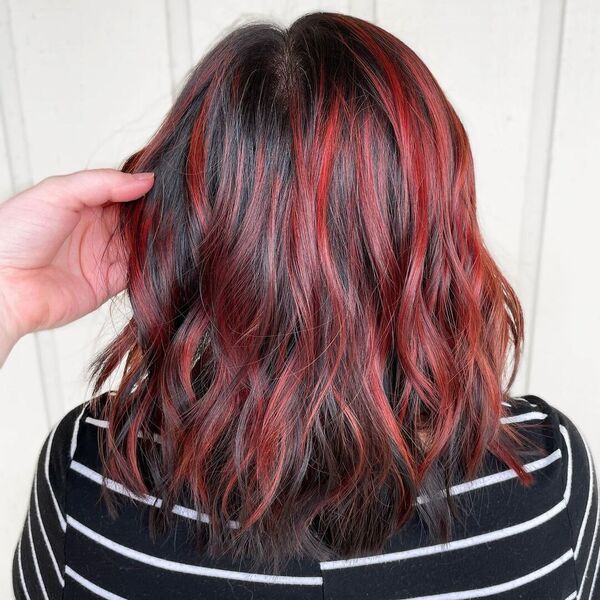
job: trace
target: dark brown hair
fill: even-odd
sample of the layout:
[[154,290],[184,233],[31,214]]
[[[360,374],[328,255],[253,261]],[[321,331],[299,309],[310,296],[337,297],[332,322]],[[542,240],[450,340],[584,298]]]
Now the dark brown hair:
[[114,342],[98,357],[92,369],[96,393],[125,357],[127,365],[117,390],[107,396],[101,412],[110,424],[103,452],[104,473],[138,493],[161,497],[161,513],[167,521],[174,503],[183,497],[209,518],[197,521],[197,537],[211,554],[230,552],[276,569],[292,555],[309,555],[322,560],[375,553],[417,511],[435,539],[450,539],[452,519],[461,517],[448,486],[477,473],[487,450],[511,468],[526,485],[533,479],[522,467],[523,437],[501,419],[522,349],[523,319],[518,299],[485,247],[477,224],[473,162],[466,132],[434,77],[414,52],[394,36],[371,23],[342,14],[316,13],[303,16],[286,29],[270,23],[249,23],[227,34],[194,69],[164,122],[146,146],[125,161],[124,172],[155,171],[155,185],[141,200],[121,205],[119,238],[128,254],[128,293],[134,315]]

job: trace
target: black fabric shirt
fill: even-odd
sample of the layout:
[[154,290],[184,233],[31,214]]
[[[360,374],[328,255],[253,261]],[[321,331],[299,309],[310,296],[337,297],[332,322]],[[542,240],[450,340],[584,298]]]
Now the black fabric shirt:
[[[356,559],[321,562],[306,560],[291,563],[284,575],[250,572],[244,565],[200,558],[188,536],[188,519],[198,519],[198,514],[188,507],[176,505],[176,527],[153,543],[148,532],[148,515],[157,499],[148,496],[123,505],[116,520],[112,519],[98,496],[102,482],[98,452],[98,432],[110,425],[93,417],[87,402],[68,412],[49,433],[42,447],[33,481],[29,506],[13,562],[13,585],[16,599],[178,599],[431,600],[454,600],[480,598],[491,600],[600,600],[599,554],[600,550],[598,484],[589,446],[580,431],[566,415],[535,395],[511,399],[508,420],[540,424],[537,440],[547,451],[546,457],[527,463],[527,469],[535,474],[535,484],[528,488],[521,485],[514,472],[490,462],[489,472],[476,479],[453,486],[451,494],[468,494],[472,509],[449,544],[429,545],[416,517],[388,542],[384,553]],[[111,480],[105,483],[123,495],[129,492],[118,483]]]

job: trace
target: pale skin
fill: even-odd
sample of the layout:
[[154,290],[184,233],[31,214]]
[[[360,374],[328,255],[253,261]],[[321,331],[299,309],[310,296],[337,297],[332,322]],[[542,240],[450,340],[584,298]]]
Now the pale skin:
[[47,178],[0,204],[0,366],[2,366],[17,341],[26,334],[67,324],[96,309],[108,299],[125,288],[127,258],[110,237],[116,226],[117,204],[138,199],[152,187],[154,180],[153,173],[128,174],[114,169],[91,169]]

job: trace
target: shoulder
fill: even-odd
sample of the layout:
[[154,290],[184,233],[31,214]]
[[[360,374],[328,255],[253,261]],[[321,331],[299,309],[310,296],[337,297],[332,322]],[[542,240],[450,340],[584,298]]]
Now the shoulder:
[[40,455],[40,460],[47,457],[52,465],[56,467],[67,468],[74,452],[77,442],[77,437],[80,423],[85,414],[90,412],[90,401],[88,400],[75,406],[67,412],[56,422],[47,435],[44,441]]
[[28,507],[25,519],[13,557],[13,588],[16,598],[62,597],[65,572],[65,533],[67,529],[66,505],[69,474],[73,453],[76,446],[78,426],[82,416],[88,408],[88,401],[72,408],[55,423],[43,441],[34,470]]
[[98,405],[103,401],[106,394],[101,394],[77,405],[66,412],[53,426],[43,441],[38,457],[36,470],[39,476],[43,476],[51,487],[54,496],[61,510],[64,511],[66,487],[69,470],[77,450],[81,443],[82,423],[93,418]]
[[517,421],[527,428],[528,422],[536,422],[539,426],[531,429],[537,444],[544,447],[548,455],[553,455],[560,459],[560,473],[564,486],[565,500],[569,500],[573,494],[579,493],[587,484],[587,480],[594,477],[594,463],[589,444],[584,432],[579,423],[563,410],[547,400],[532,394],[528,394],[518,397],[512,398],[510,402],[509,419]]
[[547,430],[552,437],[551,443],[561,456],[561,482],[564,490],[563,499],[563,506],[568,517],[572,550],[576,576],[580,590],[589,593],[594,586],[594,573],[598,566],[600,547],[600,504],[598,500],[598,482],[595,462],[588,439],[579,423],[571,416],[546,400],[534,395],[526,395],[521,398],[532,405],[531,410],[537,410],[546,414],[549,426]]
[[69,466],[77,443],[77,435],[80,421],[83,415],[89,408],[89,400],[72,408],[55,423],[43,441],[37,461],[37,473],[47,480],[61,509],[64,509],[64,494]]
[[56,534],[66,531],[66,519],[67,489],[69,485],[69,474],[73,460],[80,438],[81,425],[90,413],[92,400],[88,400],[73,407],[60,418],[51,428],[42,443],[34,470],[32,490],[35,490],[35,499],[40,511],[40,518],[45,521],[48,529],[47,519],[57,526]]
[[[573,478],[574,470],[583,465],[590,474],[593,466],[593,461],[589,443],[583,430],[575,419],[552,403],[536,395],[529,394],[516,399],[526,403],[530,411],[540,412],[546,422],[545,434],[547,438],[547,444],[560,451],[564,467],[565,483],[572,487],[572,481],[568,481],[568,478]],[[566,489],[567,493],[573,490]]]

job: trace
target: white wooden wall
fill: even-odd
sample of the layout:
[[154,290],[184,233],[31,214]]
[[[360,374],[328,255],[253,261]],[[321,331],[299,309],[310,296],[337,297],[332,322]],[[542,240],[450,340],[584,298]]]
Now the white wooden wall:
[[[591,0],[331,0],[295,2],[279,0],[221,0],[215,4],[193,0],[0,0],[0,200],[49,175],[102,166],[116,166],[149,138],[168,109],[186,72],[221,33],[249,16],[274,18],[286,24],[304,12],[317,9],[347,12],[374,21],[407,42],[431,68],[467,126],[475,156],[480,220],[490,248],[519,292],[526,311],[527,352],[514,393],[536,393],[563,410],[584,430],[600,466],[600,306],[600,201],[596,177],[600,171],[600,1]],[[0,480],[5,491],[0,497],[0,597],[9,597],[9,564],[27,502],[35,459],[47,430],[67,410],[89,396],[84,371],[94,352],[115,333],[107,304],[97,312],[60,329],[27,336],[18,343],[0,374],[0,395],[3,417],[0,421]],[[112,315],[117,325],[123,317],[117,312]]]

